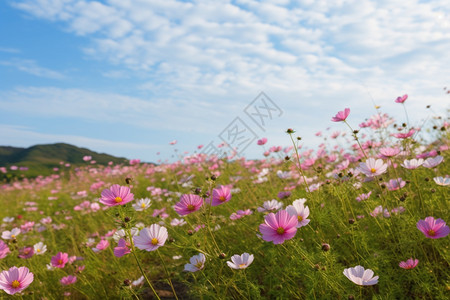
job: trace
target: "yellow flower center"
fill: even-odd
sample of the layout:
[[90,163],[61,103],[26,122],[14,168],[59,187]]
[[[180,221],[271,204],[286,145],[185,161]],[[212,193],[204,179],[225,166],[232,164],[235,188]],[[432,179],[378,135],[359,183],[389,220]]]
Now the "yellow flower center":
[[15,235],[11,235],[11,239],[12,237],[13,239],[17,237]]
[[14,288],[18,288],[20,285],[19,281],[15,280],[14,280],[11,285],[13,289]]
[[223,196],[220,196],[219,199],[222,203],[223,202],[227,199]]
[[241,268],[241,269],[246,267],[246,264],[241,264],[240,263],[239,268]]
[[298,218],[298,222],[301,222],[303,219],[303,217],[299,215],[297,218]]
[[115,202],[118,203],[122,202],[122,198],[118,196],[118,197],[115,198]]
[[141,205],[142,208],[145,208],[146,206],[145,202],[144,204],[143,202]]
[[153,245],[157,245],[158,243],[158,242],[157,238],[152,238],[151,243]]
[[428,235],[433,236],[437,235],[435,234],[437,233],[433,230],[431,229],[428,231]]
[[280,227],[278,227],[277,230],[276,230],[279,235],[283,234],[285,232],[284,228]]
[[36,252],[41,252],[41,249],[37,249]]
[[63,263],[62,259],[60,259],[57,261],[59,265],[63,264]]
[[370,169],[371,173],[375,173],[376,171],[376,169],[372,168],[371,167],[371,171]]
[[190,212],[191,211],[195,210],[195,206],[191,204],[189,204],[188,206],[187,204],[187,208]]

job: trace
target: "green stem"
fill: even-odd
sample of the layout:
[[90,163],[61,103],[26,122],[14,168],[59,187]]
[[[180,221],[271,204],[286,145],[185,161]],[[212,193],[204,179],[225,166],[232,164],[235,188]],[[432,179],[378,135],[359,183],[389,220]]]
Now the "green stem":
[[157,252],[161,260],[165,271],[167,275],[167,279],[176,299],[178,300],[178,298],[175,290],[173,286],[172,282],[170,278],[170,275],[167,269],[166,265],[162,256],[160,252],[158,251],[160,250],[155,251]]

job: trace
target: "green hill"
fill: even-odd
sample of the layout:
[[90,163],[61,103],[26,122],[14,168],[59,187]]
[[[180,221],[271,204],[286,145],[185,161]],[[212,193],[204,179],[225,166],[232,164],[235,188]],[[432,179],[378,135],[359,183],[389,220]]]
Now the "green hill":
[[[10,180],[15,177],[35,177],[39,175],[49,175],[55,173],[52,168],[67,168],[60,165],[60,162],[69,163],[73,166],[85,166],[90,163],[83,160],[83,156],[90,156],[97,162],[95,164],[106,165],[111,161],[115,164],[120,164],[129,161],[125,158],[117,157],[102,153],[98,153],[85,148],[80,148],[69,144],[61,143],[52,144],[37,145],[27,148],[22,148],[6,146],[0,146],[0,167],[6,167],[9,171],[5,174],[0,172],[0,180]],[[10,166],[27,167],[29,170],[20,170],[14,171],[10,170]]]

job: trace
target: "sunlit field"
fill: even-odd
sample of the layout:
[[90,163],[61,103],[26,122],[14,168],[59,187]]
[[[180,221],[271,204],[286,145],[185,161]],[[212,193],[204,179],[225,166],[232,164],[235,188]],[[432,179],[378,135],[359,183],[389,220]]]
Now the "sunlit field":
[[[125,165],[102,166],[89,163],[96,158],[87,156],[84,168],[64,167],[51,176],[2,183],[0,197],[0,271],[0,298],[47,299],[414,299],[450,299],[449,244],[449,185],[448,117],[444,111],[440,116],[424,105],[423,120],[409,120],[407,114],[401,120],[394,120],[379,108],[364,120],[354,119],[348,108],[330,117],[329,129],[317,133],[324,142],[314,149],[302,138],[301,121],[280,133],[287,142],[281,147],[261,138],[257,143],[262,155],[256,160],[243,159],[230,150],[224,157],[208,156],[199,153],[179,158],[177,162],[155,165],[133,160]],[[400,110],[407,109],[407,95],[396,100]]]

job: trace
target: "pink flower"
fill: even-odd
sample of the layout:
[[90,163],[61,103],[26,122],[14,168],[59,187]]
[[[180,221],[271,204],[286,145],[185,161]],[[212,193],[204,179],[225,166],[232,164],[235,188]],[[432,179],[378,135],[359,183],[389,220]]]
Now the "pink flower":
[[63,285],[69,285],[75,283],[77,281],[77,277],[75,276],[70,275],[62,278],[61,277],[60,283]]
[[377,276],[373,277],[374,273],[371,269],[369,269],[365,270],[364,267],[358,265],[358,266],[351,268],[345,269],[343,272],[344,275],[355,284],[364,286],[377,284],[379,276]]
[[403,178],[396,178],[398,179],[393,179],[389,180],[389,181],[386,185],[389,191],[399,190],[399,189],[403,188],[406,184],[406,182],[401,179]]
[[404,95],[400,97],[396,97],[398,98],[394,101],[397,103],[403,103],[407,100],[408,96],[407,94]]
[[262,238],[266,241],[271,241],[275,244],[279,244],[294,237],[297,231],[297,227],[298,221],[296,216],[291,216],[286,210],[282,210],[275,213],[269,213],[265,218],[265,224],[261,224],[259,227],[260,232],[263,234]]
[[430,216],[431,217],[426,217],[425,220],[419,220],[417,224],[417,228],[428,238],[436,239],[439,238],[445,237],[450,233],[450,229],[442,219],[438,218],[439,219],[434,219],[434,218]]
[[133,200],[134,198],[134,194],[130,193],[130,189],[129,188],[125,186],[121,186],[117,184],[114,184],[110,189],[106,189],[102,191],[100,201],[103,204],[107,206],[112,206],[123,205]]
[[6,257],[9,252],[10,254],[10,250],[8,246],[8,245],[1,240],[0,241],[0,259],[2,259]]
[[136,247],[142,250],[153,251],[164,245],[168,237],[168,233],[166,228],[161,226],[157,224],[152,224],[150,227],[142,229],[139,233],[139,235],[132,237]]
[[263,138],[257,141],[258,146],[259,145],[263,145],[267,143],[267,138]]
[[406,133],[397,133],[392,135],[395,137],[401,139],[405,139],[412,136],[415,132],[415,130],[414,129],[410,129],[410,131]]
[[118,246],[114,248],[114,255],[117,257],[121,257],[131,252],[125,240],[123,238],[118,241]]
[[380,154],[384,157],[382,158],[392,157],[400,153],[400,149],[398,148],[382,148],[378,150],[380,151]]
[[383,160],[379,159],[375,160],[374,158],[368,158],[365,163],[361,162],[359,167],[357,169],[366,175],[366,176],[371,177],[380,175],[386,172],[387,168],[387,164],[383,164]]
[[34,254],[34,248],[32,247],[25,247],[20,249],[19,248],[19,252],[18,257],[24,259],[31,258]]
[[336,122],[345,121],[348,116],[350,112],[350,110],[349,108],[345,108],[344,111],[339,111],[336,115],[336,116],[331,119],[331,121]]
[[203,204],[203,200],[200,196],[191,194],[185,194],[180,197],[180,201],[174,206],[175,211],[181,216],[187,215],[200,209]]
[[411,258],[406,261],[401,261],[398,266],[404,269],[412,269],[416,267],[418,265],[419,261],[420,260]]
[[298,199],[293,202],[293,204],[286,207],[286,211],[292,216],[296,217],[298,221],[298,223],[296,227],[299,228],[307,225],[310,221],[311,220],[307,219],[309,215],[309,208],[307,205],[305,208],[304,204],[306,201],[306,199]]
[[370,196],[372,192],[370,190],[369,193],[365,194],[361,194],[358,196],[356,198],[357,201],[360,202],[363,200],[365,200],[369,199]]
[[109,245],[109,242],[106,240],[102,240],[96,245],[95,249],[97,249],[99,251],[105,250]]
[[212,197],[211,205],[213,206],[217,206],[224,203],[229,201],[231,198],[231,192],[229,188],[225,186],[221,186],[213,190]]
[[427,158],[423,164],[424,167],[429,168],[433,168],[440,164],[443,161],[443,157],[439,155],[433,158],[431,157]]
[[18,268],[14,266],[7,271],[6,270],[0,273],[0,288],[8,294],[12,295],[23,290],[29,286],[33,282],[34,278],[33,272],[32,274],[27,267],[22,267]]
[[66,253],[59,252],[57,255],[52,257],[51,260],[51,265],[54,267],[60,268],[64,268],[66,263],[69,261],[68,256],[68,254]]

